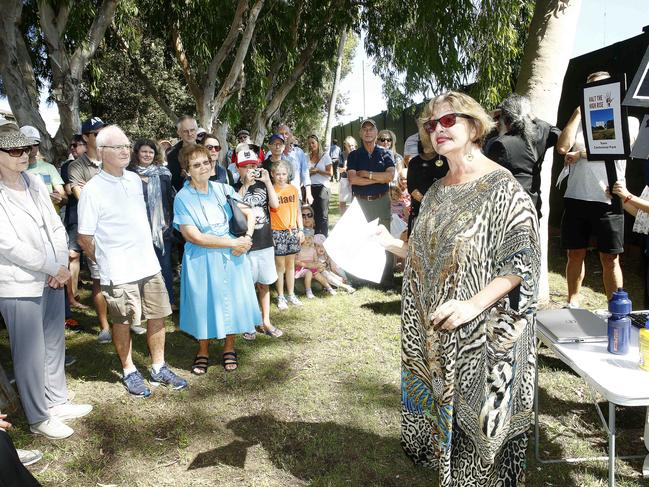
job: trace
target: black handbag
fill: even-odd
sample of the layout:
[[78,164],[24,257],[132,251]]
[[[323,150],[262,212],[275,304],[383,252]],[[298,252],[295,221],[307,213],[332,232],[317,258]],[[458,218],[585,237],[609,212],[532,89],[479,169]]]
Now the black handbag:
[[229,205],[232,212],[232,217],[229,221],[229,229],[230,233],[236,237],[241,237],[245,235],[248,231],[248,224],[246,215],[243,212],[238,206],[237,202],[230,195],[226,195],[227,202]]

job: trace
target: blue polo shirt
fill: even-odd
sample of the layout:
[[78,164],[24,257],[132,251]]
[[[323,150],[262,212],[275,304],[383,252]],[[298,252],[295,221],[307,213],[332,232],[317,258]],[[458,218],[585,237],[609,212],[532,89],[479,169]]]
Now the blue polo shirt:
[[[357,171],[363,170],[375,172],[384,172],[391,167],[395,167],[394,161],[390,152],[376,144],[373,151],[370,155],[363,145],[348,155],[347,164],[347,169]],[[364,186],[352,185],[352,193],[365,196],[374,196],[388,191],[390,185],[378,183]]]

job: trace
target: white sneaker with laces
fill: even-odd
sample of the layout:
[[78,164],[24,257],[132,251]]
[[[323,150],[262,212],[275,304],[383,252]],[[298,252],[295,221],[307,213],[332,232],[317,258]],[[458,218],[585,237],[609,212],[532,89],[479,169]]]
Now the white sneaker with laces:
[[307,288],[305,291],[305,292],[307,299],[313,299],[315,298],[314,293],[313,293],[311,288]]
[[286,297],[286,301],[291,304],[297,306],[302,306],[303,304],[297,297],[295,294],[291,294]]
[[67,438],[73,434],[74,430],[65,424],[57,417],[53,416],[46,420],[30,426],[30,431],[33,433],[44,436],[49,439],[62,439]]
[[88,404],[80,404],[78,405],[69,403],[65,403],[53,407],[49,409],[50,416],[53,416],[62,421],[64,421],[84,417],[93,410],[93,406]]
[[277,301],[277,306],[279,310],[284,310],[288,309],[288,304],[286,298],[282,295],[283,296],[278,296]]

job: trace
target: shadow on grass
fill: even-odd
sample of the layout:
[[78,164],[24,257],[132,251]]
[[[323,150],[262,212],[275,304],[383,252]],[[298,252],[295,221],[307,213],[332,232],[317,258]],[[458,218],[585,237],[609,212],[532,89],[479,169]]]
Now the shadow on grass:
[[414,466],[402,451],[398,439],[384,437],[356,428],[331,422],[318,423],[300,422],[284,422],[267,415],[255,415],[230,421],[227,426],[238,438],[227,445],[198,454],[187,468],[191,470],[224,464],[240,468],[245,466],[248,448],[259,443],[265,449],[274,465],[296,477],[314,485],[430,486],[437,473],[433,471]]
[[400,409],[401,391],[398,385],[379,382],[375,379],[369,376],[362,376],[360,377],[348,380],[342,383],[342,386],[345,390],[345,394],[349,397],[358,397],[361,403],[369,405],[378,406],[388,409]]
[[[74,378],[86,380],[100,380],[108,382],[119,382],[121,378],[121,366],[119,358],[112,343],[99,345],[94,338],[80,333],[68,337],[66,347],[67,353],[77,358],[77,363],[65,370]],[[166,328],[165,361],[173,368],[190,372],[197,349],[197,341],[189,335],[179,330]],[[281,348],[290,345],[300,344],[309,340],[299,334],[286,333],[280,340],[260,336],[253,342],[246,342],[241,338],[237,339],[236,348],[240,363],[245,366],[257,362],[256,356],[265,348]],[[142,335],[132,335],[132,350],[133,360],[137,368],[143,373],[151,364],[147,342],[146,334]],[[214,339],[210,344],[210,365],[220,367],[224,341]],[[289,369],[286,363],[282,362],[268,367],[281,368],[288,373]],[[280,374],[265,379],[281,380]],[[255,381],[256,386],[262,386],[265,380]],[[296,317],[288,321],[298,323],[300,319]],[[0,341],[0,350],[4,347]]]
[[374,313],[384,315],[393,315],[400,316],[401,310],[401,300],[399,296],[398,298],[390,301],[378,301],[361,304],[361,308],[368,309]]

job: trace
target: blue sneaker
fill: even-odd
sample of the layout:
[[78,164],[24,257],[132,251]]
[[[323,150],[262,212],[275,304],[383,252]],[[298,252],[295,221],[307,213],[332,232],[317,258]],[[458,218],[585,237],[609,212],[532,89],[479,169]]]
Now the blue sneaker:
[[180,390],[185,388],[188,386],[188,382],[184,379],[176,375],[172,370],[168,368],[164,363],[157,375],[153,369],[149,369],[151,380],[151,384],[155,386],[162,385],[171,387],[174,390]]
[[139,371],[136,370],[123,378],[123,382],[127,390],[131,395],[145,398],[151,396],[151,391],[146,385],[142,376]]

